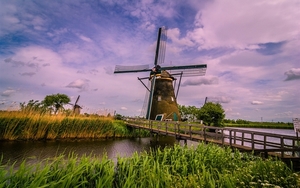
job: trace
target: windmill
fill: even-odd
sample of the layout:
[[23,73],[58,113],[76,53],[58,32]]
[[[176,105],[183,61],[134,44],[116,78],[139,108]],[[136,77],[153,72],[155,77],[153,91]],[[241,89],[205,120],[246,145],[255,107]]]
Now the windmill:
[[[163,27],[158,29],[158,36],[155,55],[154,66],[151,70],[148,65],[126,66],[116,65],[114,73],[122,73],[145,72],[150,72],[150,76],[143,78],[138,78],[148,91],[149,96],[147,102],[147,106],[146,119],[156,120],[160,120],[167,119],[177,121],[180,117],[180,116],[177,104],[177,98],[179,89],[181,82],[181,78],[184,76],[201,76],[205,75],[207,66],[206,64],[189,65],[179,66],[160,66],[164,61],[167,37],[167,31],[165,27]],[[179,75],[179,81],[176,94],[174,89],[176,86],[176,79]],[[151,86],[147,87],[146,85],[142,80],[149,80]],[[175,83],[173,86],[173,82]]]
[[79,94],[78,96],[75,103],[74,104],[68,103],[73,106],[73,114],[78,115],[80,114],[80,109],[82,109],[82,107],[77,104],[79,100],[80,96]]

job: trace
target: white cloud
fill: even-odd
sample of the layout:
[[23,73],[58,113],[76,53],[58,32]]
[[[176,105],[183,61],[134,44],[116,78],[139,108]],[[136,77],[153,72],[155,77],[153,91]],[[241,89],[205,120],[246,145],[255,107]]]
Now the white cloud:
[[221,96],[217,97],[208,97],[208,102],[223,103],[229,103],[231,100],[231,98],[226,96]]
[[8,89],[4,91],[0,94],[2,95],[0,96],[9,97],[15,93],[16,93],[16,90],[10,89]]
[[300,68],[294,68],[284,73],[287,77],[286,77],[285,81],[296,80],[296,79],[300,79]]
[[122,110],[128,110],[128,108],[124,107],[119,108]]
[[[218,0],[207,4],[205,9],[198,12],[195,21],[197,28],[188,35],[200,45],[202,49],[209,49],[222,46],[243,49],[247,48],[254,44],[273,42],[278,42],[292,40],[298,36],[299,36],[300,23],[297,21],[300,16],[300,11],[295,10],[299,8],[299,4],[297,0],[275,2],[266,0],[262,1],[251,1],[253,0],[242,1],[230,0],[226,1]],[[203,28],[199,26],[204,26]]]
[[92,38],[91,40],[90,38],[83,35],[79,35],[79,38],[84,41],[87,42],[92,42]]
[[252,101],[251,104],[254,105],[260,105],[264,103],[260,101],[259,101]]
[[190,85],[192,86],[207,85],[213,85],[218,84],[218,78],[216,77],[203,77],[199,78],[189,79],[183,82],[182,86],[186,86]]
[[68,84],[66,87],[71,88],[75,88],[80,90],[81,91],[87,90],[89,87],[89,80],[85,79],[80,79],[76,80]]

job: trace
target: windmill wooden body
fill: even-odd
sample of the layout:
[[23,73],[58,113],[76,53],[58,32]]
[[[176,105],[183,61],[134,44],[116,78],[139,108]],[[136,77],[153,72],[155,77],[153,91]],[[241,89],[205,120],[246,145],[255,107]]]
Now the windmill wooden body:
[[75,103],[74,104],[68,103],[73,106],[73,114],[75,115],[79,115],[80,114],[80,110],[83,108],[81,106],[77,104],[79,100],[80,96],[79,94],[78,96]]
[[[121,73],[144,72],[150,72],[150,76],[143,78],[138,78],[144,86],[145,86],[149,93],[146,116],[147,119],[156,120],[169,120],[178,121],[180,118],[177,101],[178,92],[180,87],[181,79],[184,76],[201,76],[205,75],[207,64],[190,65],[180,66],[168,66],[164,67],[160,66],[164,60],[166,45],[167,30],[163,27],[158,29],[158,37],[157,41],[155,58],[154,63],[154,67],[150,70],[148,65],[132,66],[124,66],[116,65],[114,73]],[[151,83],[149,89],[143,81],[143,80],[148,79]],[[176,87],[176,78],[174,77],[179,77],[179,81],[176,94],[174,87]]]

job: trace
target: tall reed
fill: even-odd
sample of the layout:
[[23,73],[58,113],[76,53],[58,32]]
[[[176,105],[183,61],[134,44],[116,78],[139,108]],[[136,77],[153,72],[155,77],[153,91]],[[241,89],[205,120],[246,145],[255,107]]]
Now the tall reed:
[[115,121],[110,117],[91,117],[77,116],[53,115],[33,113],[11,112],[0,112],[0,140],[29,140],[52,139],[79,138],[96,138],[119,137],[127,137],[132,136],[137,133],[133,130],[129,131],[125,124],[121,121]]

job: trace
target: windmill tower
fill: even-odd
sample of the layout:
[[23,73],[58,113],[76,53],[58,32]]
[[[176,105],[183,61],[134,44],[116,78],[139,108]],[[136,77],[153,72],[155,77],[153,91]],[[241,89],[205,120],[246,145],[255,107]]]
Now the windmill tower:
[[82,107],[77,104],[79,100],[80,96],[79,94],[78,96],[75,103],[74,104],[68,103],[73,106],[73,114],[75,115],[79,115],[80,113],[80,109],[82,109]]
[[[143,78],[138,78],[144,86],[145,86],[149,93],[149,97],[147,102],[147,106],[146,119],[157,120],[169,119],[175,121],[179,120],[180,116],[177,104],[177,98],[182,76],[201,76],[205,75],[207,64],[192,65],[178,66],[174,66],[162,67],[160,66],[164,61],[167,37],[167,30],[163,27],[158,29],[158,36],[154,63],[154,67],[150,70],[148,65],[130,66],[126,66],[116,65],[114,73],[121,73],[144,72],[150,72],[150,76]],[[176,80],[175,76],[179,76],[179,81],[176,94],[175,93],[174,87],[176,87]],[[150,83],[150,88],[141,80],[148,79]]]

